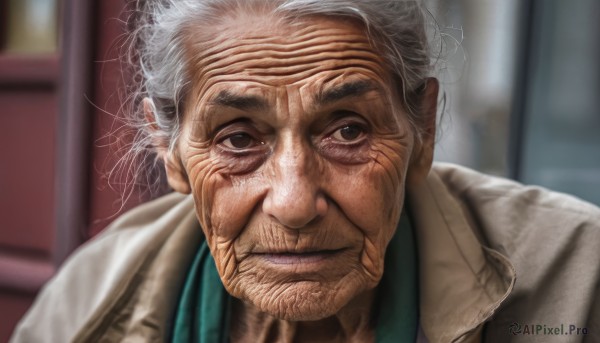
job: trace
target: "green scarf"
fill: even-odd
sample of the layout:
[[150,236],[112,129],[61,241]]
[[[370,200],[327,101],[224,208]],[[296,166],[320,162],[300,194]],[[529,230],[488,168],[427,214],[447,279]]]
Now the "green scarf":
[[[416,342],[418,318],[418,284],[416,243],[412,226],[405,210],[386,252],[384,273],[378,289],[378,299],[376,329],[376,343]],[[173,343],[188,343],[192,342],[213,343],[228,342],[230,297],[223,287],[213,259],[205,241],[203,241],[189,271],[175,315],[172,337]]]

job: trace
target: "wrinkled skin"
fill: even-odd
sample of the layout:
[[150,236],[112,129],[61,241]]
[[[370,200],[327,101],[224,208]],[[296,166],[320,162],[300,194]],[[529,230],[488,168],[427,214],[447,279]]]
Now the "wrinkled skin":
[[[418,180],[427,173],[431,162],[431,139],[418,140],[399,99],[400,93],[393,84],[383,61],[356,23],[320,18],[304,19],[293,24],[272,18],[255,18],[238,15],[223,20],[208,37],[190,35],[186,52],[193,68],[193,85],[186,101],[181,135],[175,153],[164,153],[169,182],[176,190],[194,195],[197,214],[224,285],[228,292],[241,301],[235,303],[231,340],[262,341],[302,341],[303,327],[310,327],[309,340],[372,341],[371,309],[377,284],[382,277],[385,252],[401,214],[407,178]],[[427,100],[435,104],[438,83],[432,82]]]

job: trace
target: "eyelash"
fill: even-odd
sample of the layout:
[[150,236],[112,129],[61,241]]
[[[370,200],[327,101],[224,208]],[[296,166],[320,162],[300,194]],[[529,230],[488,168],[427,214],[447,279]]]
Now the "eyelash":
[[[336,125],[334,129],[330,131],[326,136],[329,140],[334,140],[339,144],[349,146],[359,145],[363,143],[369,133],[369,126],[361,121],[355,120],[345,120],[340,123]],[[361,136],[353,140],[345,142],[337,139],[333,138],[333,135],[347,127],[355,127],[359,128],[362,132],[361,131]]]
[[[266,144],[265,142],[257,138],[252,134],[246,131],[235,131],[217,140],[217,144],[225,147],[225,149],[237,152],[245,152],[255,147]],[[242,135],[246,136],[252,141],[251,144],[254,143],[253,145],[247,147],[241,148],[237,148],[233,146],[227,146],[226,141],[234,137],[238,136],[242,136]]]
[[[248,155],[254,151],[258,147],[265,144],[265,142],[258,138],[261,135],[258,135],[256,130],[251,126],[246,118],[241,118],[224,124],[215,129],[213,132],[214,141],[216,146],[223,152],[235,155],[241,157]],[[251,141],[252,145],[244,148],[237,148],[233,146],[227,146],[226,141],[238,135],[247,135]]]
[[364,134],[367,130],[367,129],[364,125],[357,123],[347,123],[349,124],[345,124],[337,128],[334,132],[336,132],[345,128],[352,127],[354,127],[360,129]]

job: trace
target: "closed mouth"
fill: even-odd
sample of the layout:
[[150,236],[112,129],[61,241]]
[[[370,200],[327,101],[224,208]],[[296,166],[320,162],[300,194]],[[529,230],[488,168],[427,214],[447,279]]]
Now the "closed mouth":
[[299,252],[284,251],[280,252],[272,252],[260,253],[256,255],[261,256],[268,261],[275,264],[293,264],[312,263],[321,261],[332,257],[340,253],[346,249],[342,248],[341,249],[327,250],[315,250]]

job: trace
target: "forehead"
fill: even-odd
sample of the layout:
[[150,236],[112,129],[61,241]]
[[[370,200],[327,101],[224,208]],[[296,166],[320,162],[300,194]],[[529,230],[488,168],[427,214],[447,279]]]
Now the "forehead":
[[289,20],[267,15],[261,16],[241,14],[224,18],[218,25],[214,25],[208,34],[194,34],[194,24],[188,28],[188,38],[186,46],[187,59],[189,63],[189,73],[192,77],[193,93],[203,96],[215,88],[231,87],[240,88],[294,88],[312,93],[316,93],[327,87],[351,80],[368,80],[377,85],[384,86],[389,84],[387,68],[380,54],[374,49],[361,24],[356,21],[318,17]]

